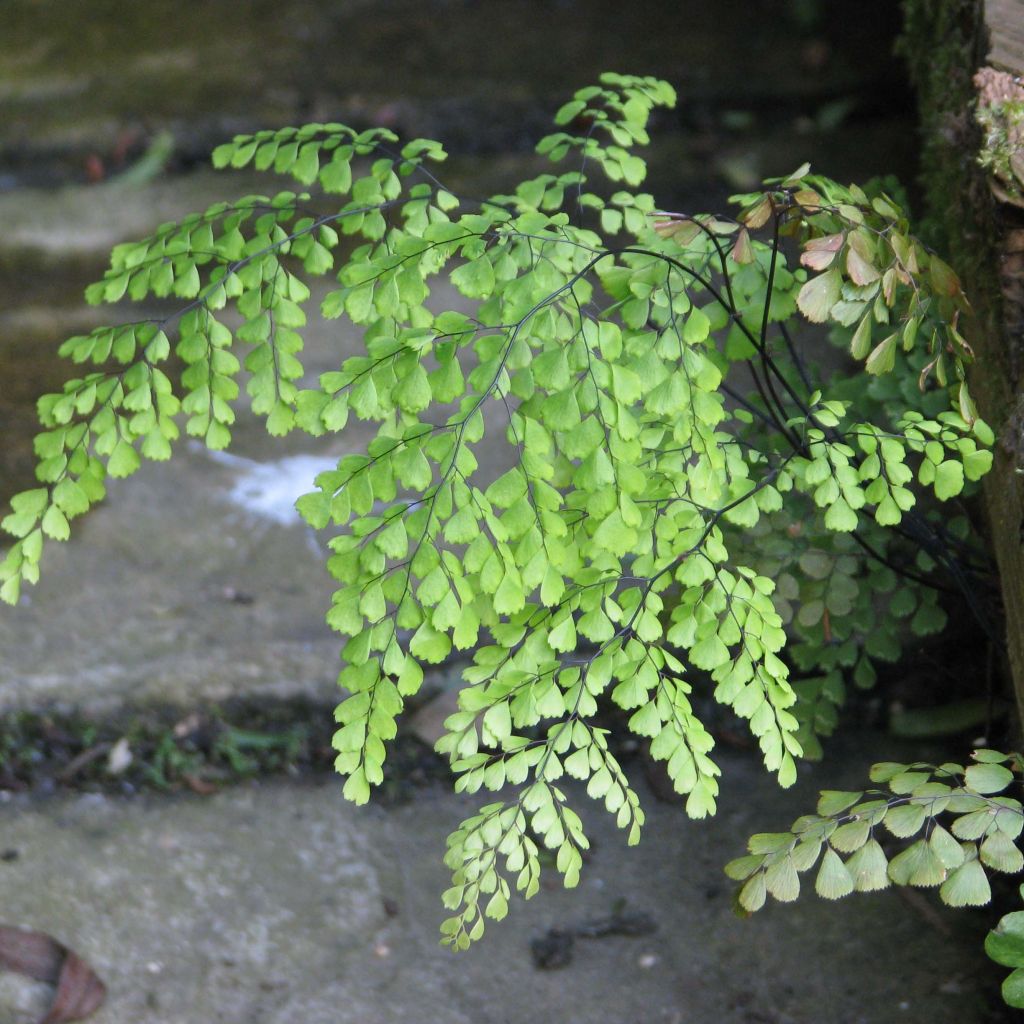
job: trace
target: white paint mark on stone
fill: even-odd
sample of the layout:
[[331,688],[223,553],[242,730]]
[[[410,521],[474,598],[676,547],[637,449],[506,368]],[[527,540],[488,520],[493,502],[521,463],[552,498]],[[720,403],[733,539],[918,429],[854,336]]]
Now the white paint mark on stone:
[[300,523],[300,517],[294,506],[298,498],[314,489],[314,479],[321,472],[336,468],[338,457],[305,454],[288,456],[275,460],[262,462],[223,452],[210,452],[210,457],[215,461],[232,469],[235,478],[230,491],[231,502],[246,512],[285,525]]

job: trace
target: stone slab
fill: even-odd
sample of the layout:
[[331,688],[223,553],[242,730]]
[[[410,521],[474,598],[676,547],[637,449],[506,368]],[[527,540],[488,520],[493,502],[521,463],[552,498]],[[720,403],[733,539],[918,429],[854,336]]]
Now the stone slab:
[[[34,803],[12,800],[0,807],[1,844],[18,856],[0,863],[0,919],[50,932],[86,957],[107,983],[110,995],[94,1024],[296,1024],[611,1024],[917,1024],[971,1024],[985,1020],[983,992],[996,981],[980,950],[979,920],[935,905],[940,930],[891,891],[827,905],[806,893],[796,905],[773,907],[746,921],[734,918],[721,863],[740,852],[747,833],[782,826],[807,807],[820,780],[812,768],[793,793],[783,793],[744,754],[726,753],[724,802],[718,818],[698,824],[646,795],[649,822],[641,845],[629,850],[607,815],[579,800],[595,848],[577,891],[562,890],[552,870],[535,900],[513,902],[509,917],[466,954],[454,955],[438,946],[444,836],[477,803],[434,787],[403,808],[355,808],[342,801],[337,779],[318,786],[269,783],[227,790],[209,798],[115,800],[94,795]],[[564,928],[610,912],[619,903],[654,916],[658,931],[645,936],[577,940],[571,964],[561,970],[539,970],[532,962],[529,943],[551,926]],[[45,987],[0,974],[0,1024],[29,1024],[48,996]],[[859,737],[845,773],[847,785],[859,777],[880,737]]]

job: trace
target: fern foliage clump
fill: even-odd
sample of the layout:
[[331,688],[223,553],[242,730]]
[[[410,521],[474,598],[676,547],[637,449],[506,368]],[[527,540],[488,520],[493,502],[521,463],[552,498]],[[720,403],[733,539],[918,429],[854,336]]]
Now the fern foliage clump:
[[[951,908],[988,905],[992,897],[990,874],[1017,874],[1024,870],[1024,857],[1019,844],[1024,825],[1024,806],[1007,792],[1019,793],[1024,760],[1020,754],[978,748],[970,765],[884,762],[872,766],[870,780],[885,787],[864,791],[822,791],[815,813],[799,817],[788,832],[756,834],[749,839],[747,855],[726,864],[725,873],[742,884],[737,893],[737,906],[747,914],[762,909],[769,895],[781,902],[791,902],[800,896],[801,874],[816,868],[814,888],[818,896],[835,901],[850,894],[885,889],[891,885],[937,889],[940,900]],[[1003,998],[1008,1005],[1024,1009],[1024,911],[1008,912],[986,939],[985,948],[991,959],[1014,969],[1003,984]],[[887,851],[885,846],[896,842],[900,848]]]
[[[555,167],[483,202],[462,199],[442,184],[440,144],[325,123],[241,136],[214,151],[214,165],[290,174],[297,190],[223,203],[114,250],[109,271],[86,294],[93,303],[177,297],[175,316],[97,329],[62,346],[83,372],[39,403],[38,487],[16,496],[3,526],[15,539],[0,569],[6,601],[37,579],[44,542],[67,539],[70,521],[104,498],[104,478],[130,476],[143,458],[168,459],[182,429],[217,450],[229,445],[241,391],[272,435],[342,433],[351,418],[378,424],[366,450],[343,456],[297,504],[305,521],[329,534],[329,571],[338,583],[327,620],[343,639],[336,749],[346,797],[362,804],[378,782],[397,718],[431,666],[460,651],[472,656],[440,749],[451,761],[458,791],[495,794],[448,839],[445,942],[462,949],[505,913],[513,891],[536,893],[545,847],[568,886],[577,883],[588,841],[572,802],[585,790],[637,842],[645,816],[597,713],[606,698],[665,767],[691,818],[715,813],[719,771],[709,724],[697,714],[698,698],[712,697],[748,723],[769,772],[791,785],[801,753],[817,754],[849,682],[870,686],[878,660],[894,660],[907,633],[935,631],[944,620],[928,582],[946,566],[933,504],[954,498],[989,469],[992,433],[977,416],[963,376],[970,353],[956,325],[968,308],[952,269],[911,235],[905,213],[884,193],[839,185],[804,168],[736,200],[733,216],[665,213],[642,187],[649,116],[675,103],[672,87],[653,79],[610,74],[580,92],[555,115],[559,129],[536,147]],[[801,319],[845,331],[850,354],[870,379],[909,371],[936,402],[859,402],[798,354],[793,325]],[[363,349],[313,380],[302,367],[302,327],[311,314],[349,320],[363,331]],[[509,460],[496,480],[479,455],[497,408]],[[445,310],[430,295],[435,282],[451,283],[466,301]],[[327,276],[334,284],[314,311],[309,280]]]
[[[1002,794],[1022,774],[1021,756],[984,749],[973,752],[974,765],[883,762],[873,766],[869,777],[887,788],[868,791],[826,791],[821,794],[816,813],[798,818],[790,832],[758,834],[750,838],[748,855],[726,865],[726,874],[745,882],[737,895],[740,906],[750,913],[763,907],[767,894],[785,903],[798,898],[801,874],[816,866],[815,891],[826,899],[838,899],[850,894],[884,889],[891,884],[938,888],[942,902],[955,907],[986,905],[992,897],[986,870],[1015,874],[1024,869],[1024,856],[1016,844],[1024,825],[1024,811],[1019,800]],[[883,836],[916,840],[889,858],[878,838]]]

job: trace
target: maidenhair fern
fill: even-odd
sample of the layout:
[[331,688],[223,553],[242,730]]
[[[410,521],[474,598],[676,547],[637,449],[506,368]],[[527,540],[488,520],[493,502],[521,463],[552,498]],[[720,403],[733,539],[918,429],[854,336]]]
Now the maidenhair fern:
[[[818,896],[835,900],[856,892],[871,892],[895,885],[937,889],[942,902],[951,907],[983,906],[992,900],[989,872],[1015,874],[1024,869],[1024,855],[1018,846],[1024,825],[1024,808],[1018,798],[1004,795],[1011,786],[1018,794],[1024,761],[1020,755],[979,748],[972,754],[973,765],[882,762],[871,767],[870,781],[886,785],[886,789],[822,792],[815,813],[798,818],[789,832],[757,834],[749,838],[749,854],[727,864],[726,874],[743,883],[736,896],[739,907],[748,914],[760,910],[769,895],[782,902],[794,901],[801,891],[800,875],[817,867],[814,884]],[[1009,912],[986,940],[986,952],[1000,964],[1015,968],[1002,987],[1005,1002],[1024,1009],[1024,911]],[[901,848],[887,853],[883,842],[902,839]]]
[[[39,487],[16,496],[3,527],[16,538],[0,569],[5,601],[36,580],[45,539],[66,540],[69,520],[104,498],[104,478],[130,476],[142,458],[167,459],[181,429],[217,450],[230,444],[243,366],[250,407],[273,435],[343,433],[350,417],[380,425],[365,451],[346,455],[297,504],[305,521],[329,534],[329,571],[338,583],[327,621],[343,638],[337,762],[347,797],[362,804],[378,782],[398,717],[431,666],[462,650],[473,656],[439,750],[450,759],[459,791],[497,794],[449,837],[444,942],[462,949],[505,913],[513,891],[535,893],[546,847],[568,886],[577,882],[588,841],[571,803],[585,788],[637,842],[645,815],[597,712],[604,699],[625,711],[626,728],[649,743],[695,819],[715,812],[719,773],[710,726],[696,714],[697,696],[710,695],[748,722],[769,772],[791,785],[800,753],[817,754],[848,681],[870,686],[878,659],[894,660],[907,630],[935,631],[944,621],[929,582],[945,566],[929,499],[950,500],[989,469],[992,434],[976,414],[963,379],[968,350],[956,326],[967,306],[952,270],[909,233],[906,216],[886,194],[841,186],[804,168],[736,201],[736,217],[664,214],[641,186],[649,115],[674,103],[673,89],[653,79],[608,74],[557,112],[558,130],[537,151],[570,169],[541,174],[483,203],[461,199],[439,180],[440,144],[325,123],[240,137],[214,151],[214,165],[290,174],[304,190],[223,203],[114,250],[109,271],[86,294],[92,303],[177,297],[183,304],[173,317],[104,328],[66,342],[61,353],[89,369],[40,402]],[[916,367],[937,408],[864,401],[799,358],[791,331],[798,317],[846,330],[852,356],[872,378]],[[313,276],[335,279],[318,312],[360,326],[364,349],[313,380],[300,361]],[[509,461],[498,479],[478,462],[490,406],[501,411]],[[450,282],[467,301],[449,310],[430,300],[433,280]]]
[[[871,768],[870,781],[887,785],[887,791],[824,791],[814,814],[798,818],[790,832],[753,835],[749,842],[749,855],[727,864],[726,874],[745,882],[738,895],[739,906],[751,913],[762,907],[768,894],[785,903],[796,899],[800,890],[799,874],[818,866],[814,890],[827,900],[886,888],[891,884],[938,888],[942,902],[955,907],[985,905],[992,897],[986,870],[1015,874],[1024,868],[1024,856],[1016,845],[1024,824],[1024,811],[1019,800],[1001,795],[1022,772],[1021,757],[990,750],[976,750],[969,768],[949,762],[941,765],[880,763]],[[878,840],[883,831],[898,840],[921,836],[889,858]]]

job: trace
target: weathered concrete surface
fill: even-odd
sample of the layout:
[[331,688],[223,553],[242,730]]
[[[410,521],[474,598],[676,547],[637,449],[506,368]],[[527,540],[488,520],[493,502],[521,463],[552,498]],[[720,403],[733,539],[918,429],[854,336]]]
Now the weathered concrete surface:
[[[218,172],[205,167],[186,175],[162,177],[140,186],[111,183],[55,189],[27,188],[0,193],[0,218],[6,227],[0,249],[9,259],[16,255],[45,256],[73,265],[76,260],[92,258],[102,270],[112,247],[122,241],[146,237],[165,221],[179,220],[190,212],[200,212],[215,202],[249,194],[271,194],[283,188],[298,189],[294,180],[282,176],[234,170]],[[51,296],[56,289],[44,281]]]
[[[688,822],[680,810],[646,800],[650,821],[640,846],[629,851],[606,815],[580,800],[595,848],[577,891],[563,891],[552,872],[540,894],[528,904],[516,901],[506,922],[490,924],[484,942],[456,957],[437,945],[444,836],[476,803],[433,788],[399,809],[354,808],[344,803],[335,780],[318,787],[271,784],[227,790],[211,798],[123,802],[95,796],[34,804],[12,801],[0,808],[2,846],[19,852],[16,860],[0,862],[0,916],[6,922],[49,931],[86,956],[108,984],[110,995],[95,1024],[255,1024],[530,1024],[543,1019],[569,1024],[818,1024],[973,1023],[985,1020],[981,994],[993,983],[978,946],[978,921],[935,905],[939,926],[948,922],[958,930],[946,936],[892,892],[824,904],[811,895],[743,921],[734,918],[721,861],[739,853],[746,834],[785,824],[809,805],[816,784],[813,771],[789,795],[777,789],[749,756],[725,755],[725,796],[719,817],[703,823]],[[619,900],[654,917],[658,931],[645,937],[577,940],[572,964],[561,970],[539,971],[530,960],[529,940],[547,930],[607,914]],[[27,1024],[48,993],[43,987],[0,975],[0,1024]],[[858,779],[870,756],[865,749],[846,770],[846,784]],[[856,737],[859,747],[877,747],[881,737]]]
[[287,525],[246,511],[230,499],[237,474],[197,450],[163,467],[147,467],[141,478],[114,486],[107,504],[81,523],[76,542],[48,550],[43,581],[14,609],[5,609],[0,619],[0,709],[57,703],[96,712],[119,705],[220,700],[237,693],[325,696],[335,684],[338,642],[323,622],[332,588],[313,534],[301,524]]

